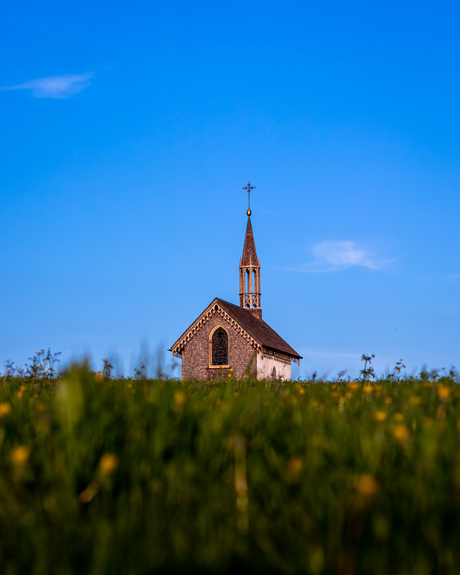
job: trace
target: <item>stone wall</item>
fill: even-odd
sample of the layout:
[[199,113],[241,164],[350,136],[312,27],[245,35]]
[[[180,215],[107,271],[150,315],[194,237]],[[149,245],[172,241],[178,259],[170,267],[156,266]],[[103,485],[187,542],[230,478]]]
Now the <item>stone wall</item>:
[[[242,379],[248,369],[254,378],[257,372],[257,352],[227,321],[218,314],[214,314],[187,344],[182,352],[182,380],[196,379],[201,380],[211,380],[221,378],[227,378],[229,374],[238,379]],[[229,368],[209,367],[209,335],[217,325],[227,330],[229,338]]]

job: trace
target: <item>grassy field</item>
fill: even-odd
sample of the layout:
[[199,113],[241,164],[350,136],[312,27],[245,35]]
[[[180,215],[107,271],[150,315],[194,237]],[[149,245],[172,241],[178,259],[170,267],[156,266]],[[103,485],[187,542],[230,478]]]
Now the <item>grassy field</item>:
[[75,367],[59,379],[7,377],[0,379],[0,568],[2,574],[66,574],[228,573],[403,574],[460,573],[460,386],[450,377],[351,382],[238,382],[231,379],[217,383],[113,379],[94,374],[83,366]]

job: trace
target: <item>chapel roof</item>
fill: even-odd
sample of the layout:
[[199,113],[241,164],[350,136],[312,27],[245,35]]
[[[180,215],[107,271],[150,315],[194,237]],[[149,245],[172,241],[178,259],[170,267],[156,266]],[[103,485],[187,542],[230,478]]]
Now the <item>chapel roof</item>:
[[259,343],[266,348],[283,353],[297,359],[301,359],[301,356],[276,332],[263,320],[259,319],[248,310],[217,298],[216,299],[223,309],[230,315]]
[[181,336],[173,345],[170,351],[180,354],[182,349],[194,334],[199,327],[205,315],[217,305],[229,316],[258,344],[259,348],[264,348],[281,353],[297,360],[303,358],[265,322],[254,315],[249,310],[230,303],[219,298],[215,298],[212,302],[197,319]]

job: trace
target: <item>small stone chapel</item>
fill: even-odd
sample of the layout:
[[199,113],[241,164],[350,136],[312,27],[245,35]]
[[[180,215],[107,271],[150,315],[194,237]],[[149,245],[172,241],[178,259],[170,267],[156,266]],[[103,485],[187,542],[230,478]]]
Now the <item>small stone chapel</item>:
[[291,379],[291,360],[299,364],[301,356],[266,323],[262,319],[260,277],[260,263],[257,256],[251,221],[250,192],[256,188],[249,183],[243,189],[248,191],[247,224],[243,250],[239,268],[239,306],[220,299],[216,297],[193,323],[186,330],[173,345],[170,350],[174,356],[182,356],[182,380],[211,380],[232,375],[238,380],[247,374],[258,379],[274,379],[287,380]]

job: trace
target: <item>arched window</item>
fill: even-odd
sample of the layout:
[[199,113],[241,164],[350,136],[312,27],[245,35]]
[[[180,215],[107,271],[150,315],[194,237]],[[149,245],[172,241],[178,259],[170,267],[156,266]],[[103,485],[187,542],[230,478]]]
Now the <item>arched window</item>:
[[276,369],[277,368],[273,367],[272,374],[272,379],[274,379],[274,381],[277,377]]
[[228,334],[223,328],[219,327],[214,332],[212,336],[212,348],[211,352],[212,364],[213,366],[228,365]]

